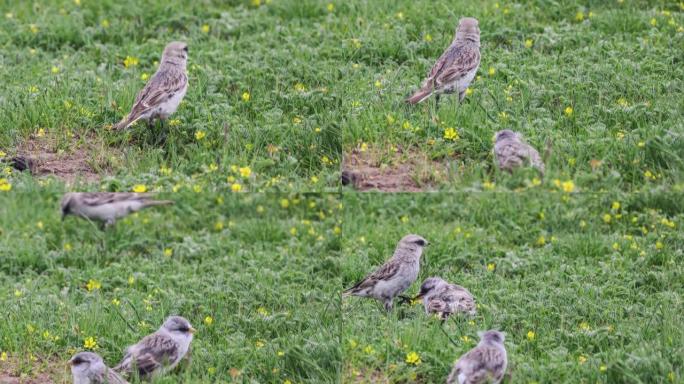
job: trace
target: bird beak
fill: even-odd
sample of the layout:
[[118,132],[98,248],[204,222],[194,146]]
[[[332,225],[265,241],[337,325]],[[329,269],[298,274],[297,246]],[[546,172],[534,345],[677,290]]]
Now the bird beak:
[[66,364],[68,365],[66,366],[72,366],[73,364],[73,360],[71,359],[69,360],[68,360]]
[[197,332],[197,330],[195,328],[191,327],[190,326],[189,331],[192,335],[193,334]]
[[415,300],[422,299],[424,295],[420,293],[416,295],[412,300]]

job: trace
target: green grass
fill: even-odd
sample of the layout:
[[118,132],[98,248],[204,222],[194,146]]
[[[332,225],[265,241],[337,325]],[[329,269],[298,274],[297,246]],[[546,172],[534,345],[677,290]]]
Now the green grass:
[[[596,196],[577,194],[507,194],[345,195],[342,277],[346,288],[385,261],[392,253],[398,239],[409,233],[421,234],[432,244],[424,252],[419,280],[407,292],[415,296],[423,278],[437,275],[469,289],[477,299],[479,313],[470,319],[464,316],[451,318],[440,331],[440,320],[427,316],[421,305],[400,307],[388,316],[377,301],[352,297],[344,299],[342,340],[344,382],[443,382],[456,359],[476,344],[477,331],[495,328],[505,331],[511,379],[507,382],[519,383],[582,382],[621,383],[658,383],[681,382],[683,365],[681,317],[684,313],[681,296],[684,291],[681,259],[684,240],[681,230],[684,219],[681,196],[670,194]],[[418,365],[406,364],[406,355],[415,351],[423,362]],[[611,214],[611,223],[604,223],[603,215]],[[534,340],[527,339],[529,331],[534,332]],[[614,200],[621,206],[612,210]]]
[[[620,4],[616,1],[594,2],[512,2],[378,1],[348,6],[361,17],[348,19],[346,25],[358,25],[347,38],[349,68],[354,63],[359,66],[337,86],[345,90],[346,123],[343,132],[343,147],[346,152],[364,145],[381,152],[393,147],[413,148],[451,166],[448,174],[414,172],[420,184],[432,183],[436,189],[481,188],[482,180],[502,179],[492,170],[491,139],[496,131],[507,128],[522,132],[530,143],[542,152],[547,138],[553,142],[552,154],[547,164],[547,179],[571,179],[582,190],[615,189],[638,190],[656,185],[670,185],[683,182],[684,154],[682,115],[684,102],[680,96],[684,90],[684,68],[681,64],[684,35],[682,10],[676,3],[629,1]],[[458,18],[472,15],[480,20],[482,58],[478,77],[471,86],[473,92],[460,107],[456,98],[444,98],[436,109],[434,99],[414,107],[405,106],[402,100],[418,87],[435,61],[451,41]],[[454,127],[460,137],[455,140],[444,139],[444,130]],[[351,38],[358,39],[358,48],[352,47]],[[391,164],[387,155],[379,164]],[[579,11],[584,16],[581,23],[576,18]],[[572,107],[572,115],[564,114],[567,107]],[[592,170],[591,161],[602,162]],[[439,119],[438,124],[431,121],[431,114]],[[543,187],[555,188],[548,181]]]
[[[684,6],[668,1],[531,1],[363,0],[99,1],[94,0],[0,1],[0,156],[54,157],[89,168],[92,177],[75,173],[67,181],[0,170],[0,305],[4,308],[0,331],[0,374],[22,374],[38,381],[69,382],[62,364],[92,336],[107,364],[117,364],[125,347],[156,328],[168,314],[184,314],[199,329],[189,367],[158,382],[443,382],[455,358],[475,344],[476,331],[496,326],[508,333],[511,383],[588,382],[623,383],[680,382],[684,376],[681,321],[684,171],[684,54]],[[435,273],[471,289],[481,306],[477,317],[450,320],[443,330],[418,307],[402,307],[387,317],[374,301],[351,298],[340,302],[339,292],[389,257],[398,239],[412,231],[433,242],[425,253],[421,278]],[[482,34],[482,63],[471,94],[461,106],[451,97],[409,108],[403,103],[450,41],[459,17],[478,17]],[[122,133],[107,130],[126,114],[146,77],[154,73],[164,45],[175,39],[189,43],[189,93],[170,123],[148,130],[142,123]],[[176,201],[175,206],[149,210],[122,221],[105,233],[83,219],[59,220],[58,200],[63,192],[75,190],[127,191],[144,188]],[[365,148],[383,167],[420,158],[412,179],[438,193],[358,195],[338,185],[343,154]],[[504,127],[520,131],[541,151],[547,139],[554,144],[543,181],[525,171],[509,176],[493,170],[491,135]],[[405,363],[409,352],[420,355],[421,365]],[[455,141],[443,138],[447,127],[459,132]]]
[[[103,232],[87,221],[69,217],[62,226],[57,206],[62,189],[53,182],[43,186],[29,184],[9,199],[3,199],[3,214],[0,218],[0,254],[3,261],[0,270],[0,303],[5,317],[0,325],[0,349],[9,355],[8,361],[0,363],[0,371],[34,375],[46,368],[64,373],[63,363],[76,351],[83,350],[86,338],[96,337],[98,351],[111,366],[120,361],[124,348],[158,327],[166,316],[177,313],[186,316],[199,331],[192,345],[192,361],[187,370],[158,381],[197,383],[228,379],[232,368],[242,372],[233,382],[281,382],[288,380],[299,383],[334,382],[339,373],[341,357],[339,345],[338,252],[341,236],[335,231],[339,201],[335,195],[204,195],[201,199],[191,192],[175,196],[177,204],[167,209],[151,209],[119,222],[110,230]],[[88,290],[90,280],[100,283],[101,288]],[[63,374],[54,374],[52,380],[61,382]],[[289,208],[282,208],[282,199],[287,199]],[[210,325],[205,321],[207,315],[214,320]]]

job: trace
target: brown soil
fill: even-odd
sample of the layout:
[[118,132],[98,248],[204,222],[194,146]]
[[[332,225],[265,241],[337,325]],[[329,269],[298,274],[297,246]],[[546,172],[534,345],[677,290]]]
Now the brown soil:
[[376,148],[366,147],[363,151],[358,146],[344,156],[342,171],[342,181],[344,185],[349,185],[360,191],[405,192],[416,192],[434,189],[434,185],[445,178],[448,172],[448,168],[444,163],[430,159],[422,152],[415,148],[404,150],[399,147]]
[[31,363],[31,367],[22,369],[15,359],[11,358],[6,361],[0,363],[0,384],[50,384],[67,383],[71,382],[69,373],[65,364],[55,358],[51,358],[46,360],[39,358],[34,362]]
[[[79,137],[75,136],[66,143],[59,144],[56,140],[47,136],[39,137],[31,137],[17,147],[16,158],[28,163],[31,173],[37,176],[53,175],[71,184],[77,180],[84,182],[95,182],[102,176],[102,172],[107,168],[112,155],[112,149],[104,144],[94,136]],[[96,171],[94,167],[100,168],[100,172]]]

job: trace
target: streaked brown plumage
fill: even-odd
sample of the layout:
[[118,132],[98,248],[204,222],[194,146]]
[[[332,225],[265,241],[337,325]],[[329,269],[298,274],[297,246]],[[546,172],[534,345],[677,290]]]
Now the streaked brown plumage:
[[102,223],[103,227],[113,225],[117,219],[121,218],[129,214],[151,206],[166,205],[173,204],[173,201],[163,200],[153,200],[154,194],[148,193],[104,192],[69,192],[64,195],[61,201],[62,221],[68,215],[73,215]]
[[116,130],[125,129],[140,119],[150,121],[157,118],[164,120],[175,112],[186,92],[188,84],[186,69],[188,50],[187,44],[180,42],[172,42],[165,47],[158,70],[138,94],[129,114],[112,128]]
[[433,94],[439,95],[443,93],[448,94],[456,92],[459,96],[459,101],[463,100],[466,90],[477,72],[480,62],[480,33],[477,19],[472,18],[462,18],[459,22],[454,39],[451,44],[440,57],[432,68],[420,89],[405,101],[410,104],[416,104],[423,101]]
[[428,277],[422,284],[418,295],[414,299],[423,299],[424,308],[428,314],[435,313],[439,314],[442,319],[447,319],[452,313],[466,313],[470,315],[476,314],[476,304],[473,295],[465,288],[459,285],[451,284],[444,280],[438,277]]
[[127,384],[129,383],[114,371],[106,366],[103,360],[98,354],[90,352],[81,352],[74,355],[68,362],[71,367],[73,384]]
[[459,359],[455,364],[446,381],[447,384],[480,384],[489,383],[496,384],[500,383],[504,376],[507,366],[507,353],[504,344],[505,335],[497,330],[490,330],[480,334],[480,341],[478,345],[462,356]]
[[525,142],[521,134],[510,130],[503,130],[496,133],[495,138],[494,149],[493,149],[496,161],[499,169],[511,172],[516,168],[530,166],[537,169],[543,177],[545,169],[543,161],[537,150]]

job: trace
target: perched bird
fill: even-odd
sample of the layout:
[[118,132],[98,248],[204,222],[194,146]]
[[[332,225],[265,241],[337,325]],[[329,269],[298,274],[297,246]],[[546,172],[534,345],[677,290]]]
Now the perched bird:
[[73,356],[68,362],[71,367],[71,371],[73,379],[73,384],[127,384],[129,383],[113,370],[108,368],[104,363],[102,358],[97,354],[90,352],[80,352]]
[[438,103],[440,93],[449,94],[457,92],[459,96],[459,102],[463,100],[466,90],[476,74],[480,63],[480,33],[478,20],[473,18],[461,18],[454,37],[451,44],[441,56],[432,68],[420,89],[412,96],[405,101],[410,104],[416,104],[422,102],[434,93],[437,97]]
[[85,192],[71,192],[65,194],[61,200],[62,220],[68,215],[73,215],[100,222],[103,228],[109,225],[113,225],[116,220],[129,214],[145,208],[153,206],[173,204],[173,201],[159,200],[152,200],[153,194],[145,193]]
[[435,313],[440,314],[442,319],[448,318],[451,314],[460,312],[472,315],[476,314],[476,306],[474,296],[465,288],[455,284],[451,284],[444,280],[438,277],[430,277],[425,279],[420,288],[420,292],[414,299],[422,299],[427,314]]
[[530,166],[537,169],[543,177],[544,171],[544,163],[537,150],[525,142],[521,134],[507,129],[496,132],[494,147],[493,151],[499,168],[506,171],[511,172],[516,168],[526,166]]
[[383,302],[386,310],[389,311],[393,308],[393,300],[410,286],[416,279],[419,273],[420,259],[423,249],[428,243],[425,239],[418,235],[410,234],[403,237],[398,244],[393,255],[385,264],[350,288],[343,292],[343,296],[356,296],[373,298]]
[[117,130],[126,128],[141,119],[150,122],[156,118],[163,120],[167,118],[176,111],[187,90],[188,80],[186,68],[188,53],[187,44],[182,42],[171,42],[165,47],[158,70],[150,79],[145,86],[138,94],[129,114],[112,128]]
[[496,384],[500,383],[503,378],[506,371],[507,363],[507,353],[504,344],[505,337],[503,333],[495,330],[488,331],[479,333],[480,339],[478,345],[462,356],[455,364],[446,381],[447,384],[474,384],[489,383]]
[[113,369],[133,377],[137,376],[145,379],[160,375],[172,370],[184,357],[189,349],[195,330],[186,318],[178,316],[170,316],[157,331],[145,337],[138,343],[128,347],[122,361]]

